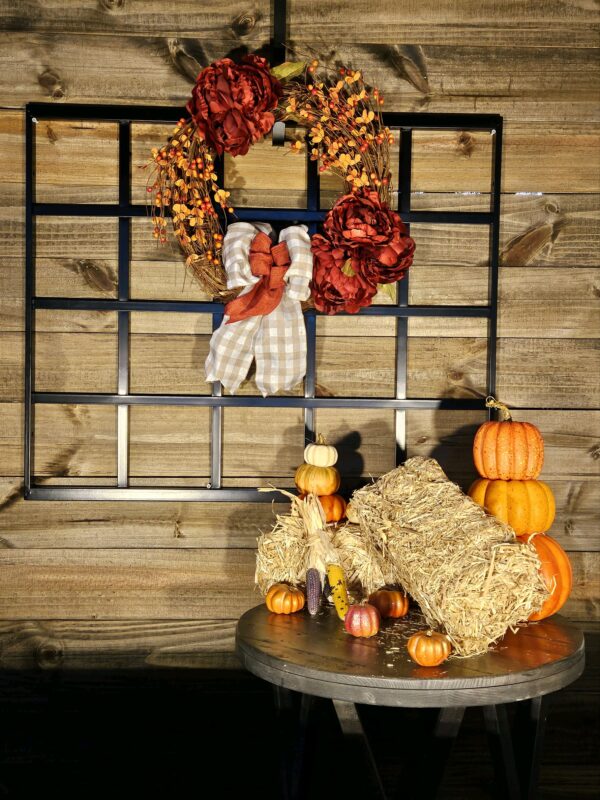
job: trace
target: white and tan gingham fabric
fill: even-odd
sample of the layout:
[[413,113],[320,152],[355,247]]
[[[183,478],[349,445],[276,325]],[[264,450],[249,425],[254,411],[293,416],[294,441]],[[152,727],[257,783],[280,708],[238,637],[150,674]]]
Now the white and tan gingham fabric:
[[[256,385],[263,396],[290,389],[303,379],[306,369],[306,332],[300,301],[307,300],[310,295],[309,284],[312,276],[313,262],[309,235],[305,225],[287,227],[280,232],[279,241],[287,244],[291,263],[285,274],[285,289],[280,303],[269,315],[253,316],[228,324],[227,314],[222,324],[212,335],[209,354],[205,363],[206,381],[220,381],[226,390],[233,394],[246,377],[253,360],[256,359]],[[227,276],[228,289],[243,287],[242,295],[261,279],[252,273],[249,260],[249,248],[259,230],[273,238],[273,228],[265,223],[236,222],[229,226],[223,242],[223,261]]]

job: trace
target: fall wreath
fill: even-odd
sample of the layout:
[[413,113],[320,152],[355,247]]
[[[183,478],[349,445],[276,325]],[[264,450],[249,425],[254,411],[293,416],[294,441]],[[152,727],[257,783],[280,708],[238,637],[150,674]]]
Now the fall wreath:
[[327,214],[320,233],[311,236],[313,271],[310,289],[313,305],[324,314],[353,313],[370,304],[379,286],[391,284],[401,279],[413,260],[414,244],[398,214],[390,208],[391,188],[389,148],[394,136],[382,122],[381,111],[384,101],[378,89],[368,87],[360,71],[341,67],[337,71],[321,68],[318,61],[287,62],[272,69],[264,58],[250,53],[237,63],[226,57],[201,70],[187,105],[188,118],[180,120],[166,144],[151,151],[154,170],[148,189],[152,197],[153,236],[165,243],[169,218],[188,267],[203,289],[216,298],[230,299],[240,288],[231,286],[223,261],[223,244],[229,222],[236,218],[227,191],[219,185],[215,163],[225,152],[235,157],[246,155],[252,145],[271,131],[275,122],[289,120],[306,129],[306,142],[294,141],[288,146],[297,153],[308,147],[308,157],[319,162],[319,172],[329,171],[343,179],[346,190]]

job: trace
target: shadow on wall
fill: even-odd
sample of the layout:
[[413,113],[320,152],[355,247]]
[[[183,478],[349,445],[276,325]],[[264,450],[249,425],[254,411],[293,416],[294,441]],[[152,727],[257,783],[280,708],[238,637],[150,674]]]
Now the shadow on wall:
[[332,443],[336,448],[338,452],[338,461],[344,468],[340,469],[341,475],[341,481],[340,492],[344,497],[348,498],[360,481],[360,476],[363,475],[365,462],[360,450],[362,439],[361,431],[352,431],[340,437],[333,439]]
[[[426,447],[411,447],[409,434],[409,455],[426,455],[437,460],[450,480],[456,483],[466,492],[476,476],[472,455],[473,439],[478,428],[487,418],[484,396],[472,386],[461,386],[461,398],[470,393],[474,399],[481,399],[481,411],[464,411],[437,409],[432,416],[431,442],[436,444],[430,449]],[[441,398],[457,399],[456,392],[450,391],[443,394]]]

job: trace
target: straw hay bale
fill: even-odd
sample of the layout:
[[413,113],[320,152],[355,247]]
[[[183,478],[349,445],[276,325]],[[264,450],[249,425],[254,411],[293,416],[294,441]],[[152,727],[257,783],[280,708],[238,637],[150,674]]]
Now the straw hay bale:
[[399,583],[419,604],[429,625],[445,631],[459,655],[470,655],[483,652],[509,628],[526,619],[542,605],[548,593],[539,574],[539,561],[533,547],[518,542],[512,529],[486,513],[449,480],[435,460],[417,456],[383,476],[374,483],[356,491],[352,498],[352,512],[364,537],[371,540],[374,550],[385,554],[388,567],[386,578]]

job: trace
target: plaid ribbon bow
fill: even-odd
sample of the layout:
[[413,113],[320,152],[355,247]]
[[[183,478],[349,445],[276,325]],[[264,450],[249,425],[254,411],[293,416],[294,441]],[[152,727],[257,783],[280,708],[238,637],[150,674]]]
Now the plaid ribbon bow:
[[256,385],[263,396],[292,388],[304,377],[306,369],[306,332],[300,302],[310,297],[309,283],[312,277],[313,262],[310,241],[306,225],[291,226],[281,231],[278,244],[273,243],[273,228],[266,223],[237,222],[229,226],[223,242],[223,261],[227,275],[228,289],[244,287],[239,296],[225,306],[225,320],[212,336],[205,368],[207,381],[220,381],[229,392],[234,393],[245,378],[254,359],[256,363]]

